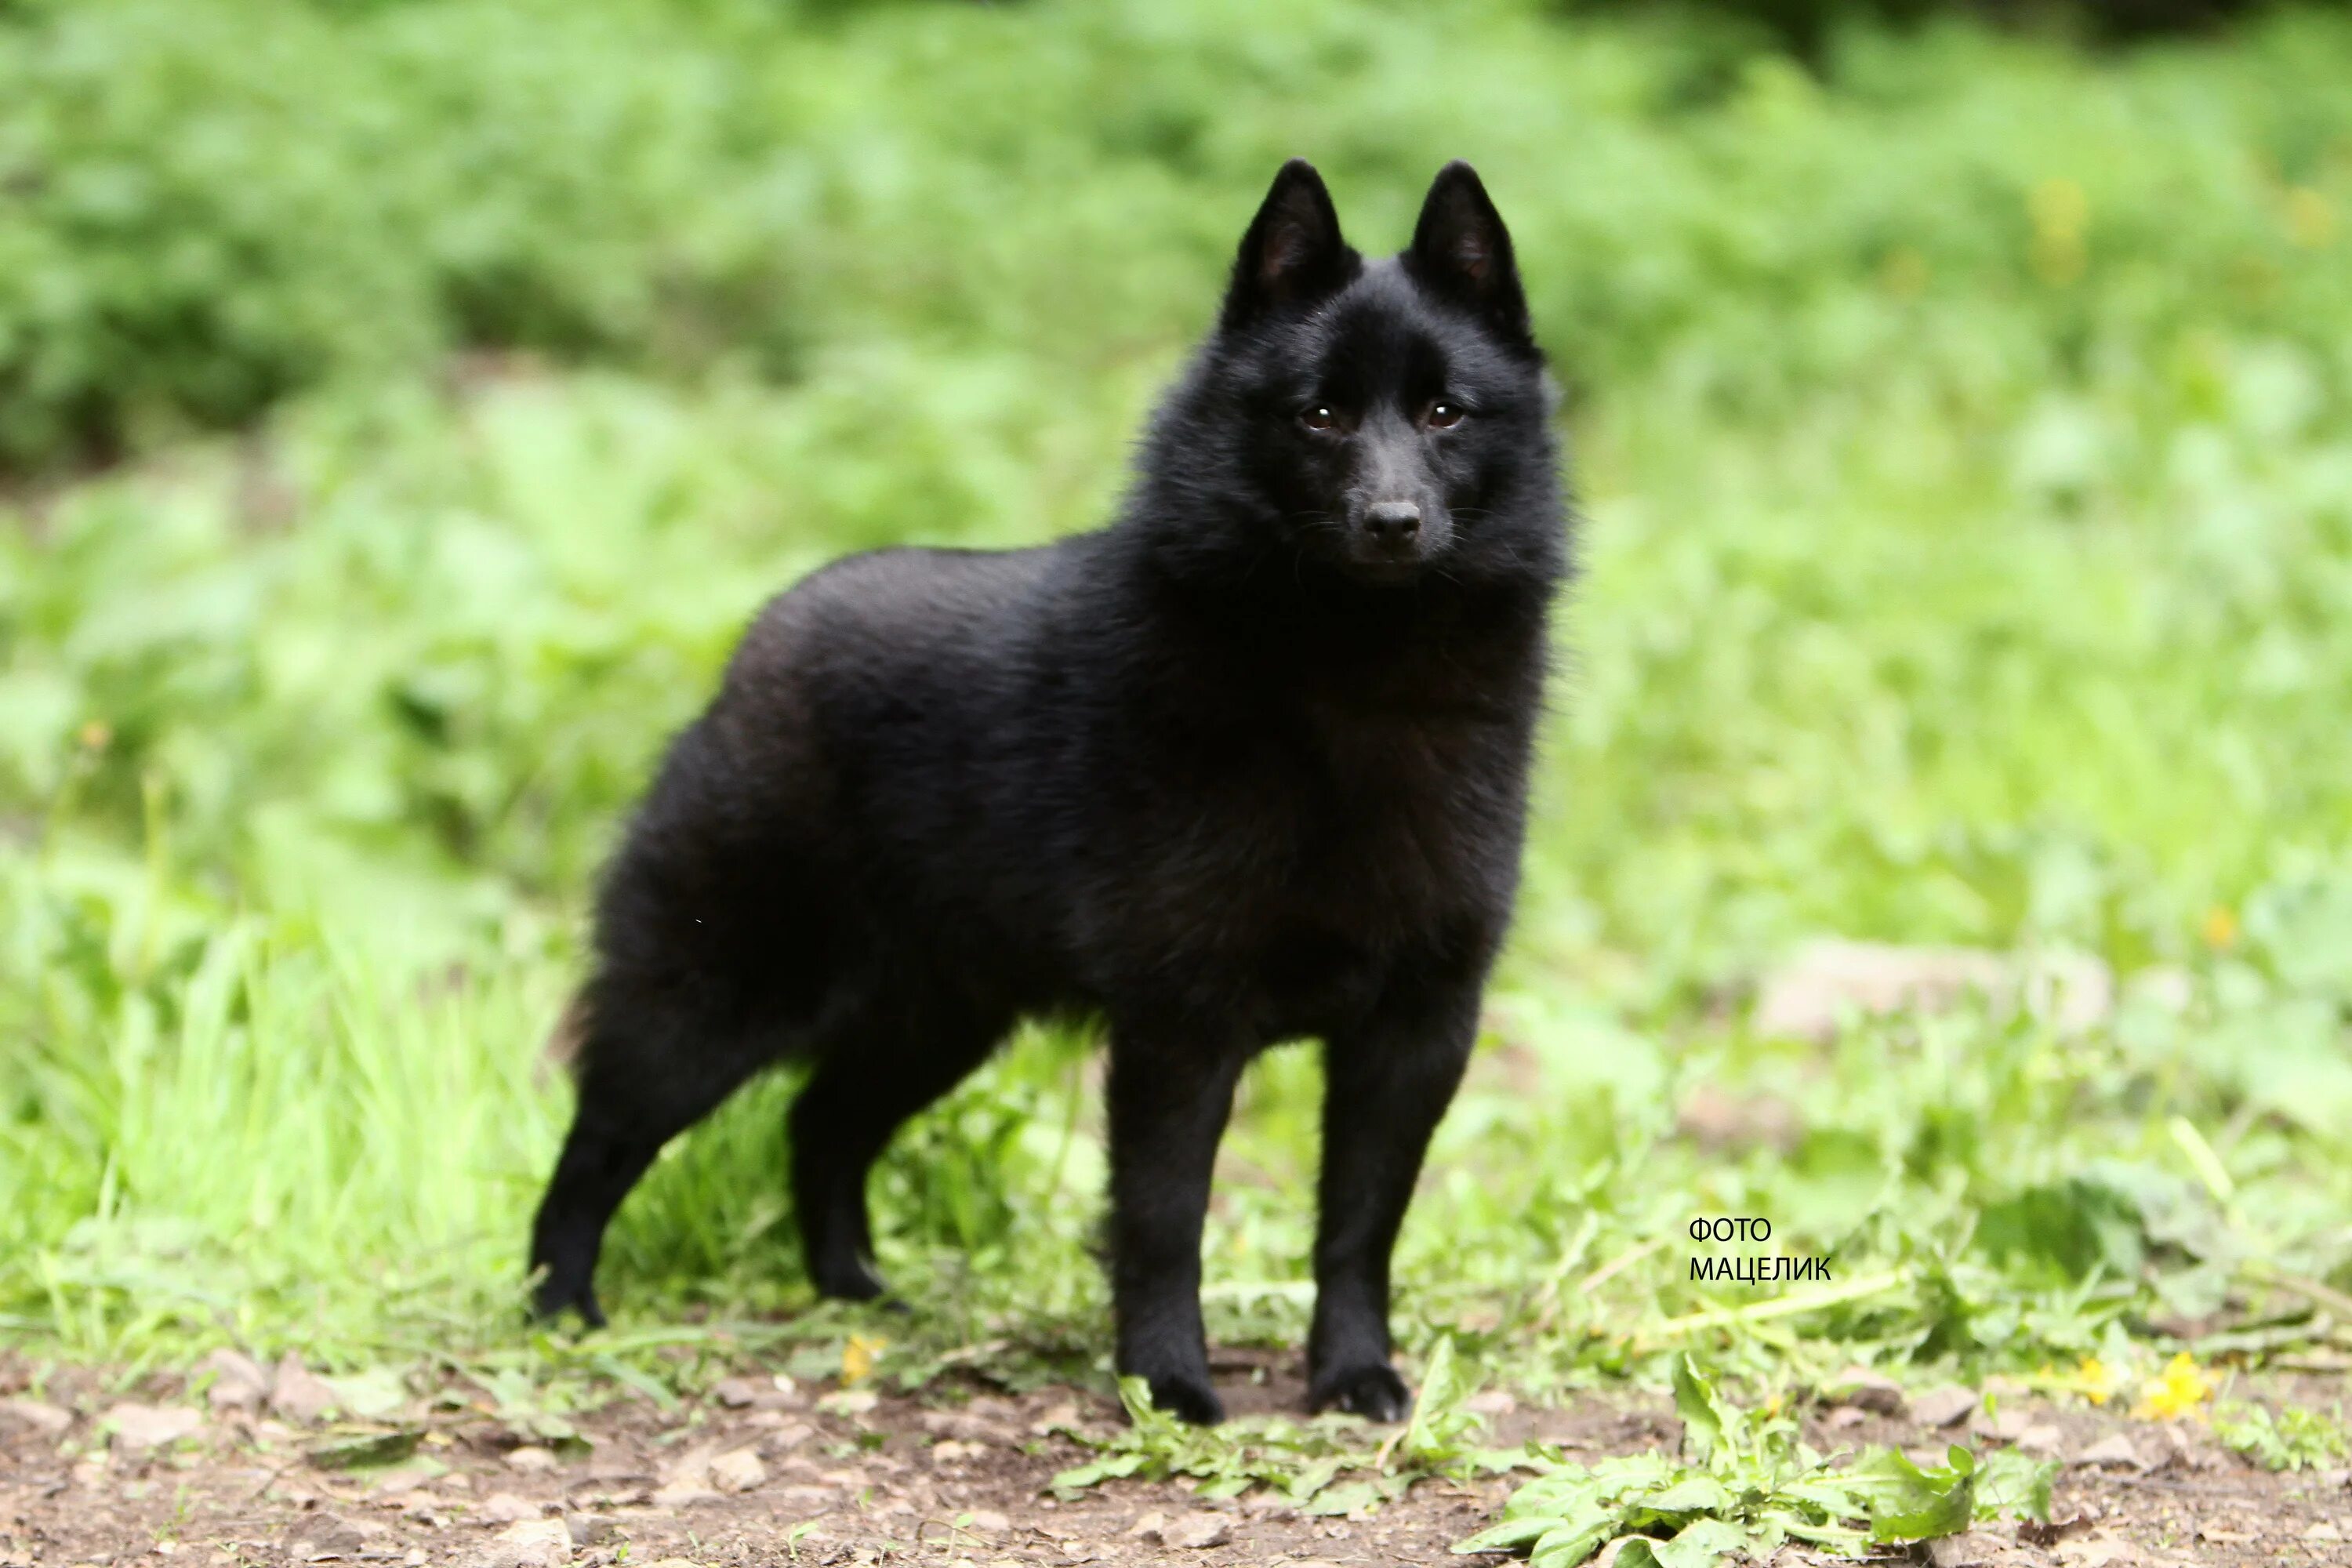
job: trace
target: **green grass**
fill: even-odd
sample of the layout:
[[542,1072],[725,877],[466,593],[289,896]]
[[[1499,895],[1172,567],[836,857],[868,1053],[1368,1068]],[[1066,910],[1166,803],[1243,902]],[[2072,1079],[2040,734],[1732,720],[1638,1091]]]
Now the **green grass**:
[[1674,1369],[1675,1403],[1684,1424],[1681,1462],[1654,1451],[1609,1458],[1590,1465],[1557,1457],[1508,1500],[1499,1521],[1456,1549],[1525,1549],[1536,1568],[1572,1568],[1609,1541],[1629,1539],[1620,1556],[1651,1568],[1717,1563],[1732,1555],[1760,1563],[1790,1542],[1855,1557],[1872,1546],[1959,1534],[1979,1520],[2011,1515],[2048,1521],[2054,1462],[2037,1462],[2012,1449],[2001,1450],[1982,1469],[1969,1450],[1951,1446],[1943,1461],[1924,1467],[1906,1455],[1881,1448],[1863,1456],[1822,1455],[1800,1440],[1796,1421],[1780,1415],[1759,1415],[1726,1402],[1685,1357]]
[[[1226,252],[1281,156],[1314,155],[1360,243],[1393,245],[1439,163],[1473,157],[1512,221],[1563,381],[1587,525],[1518,923],[1475,1082],[1444,1125],[1400,1255],[1401,1335],[1417,1355],[1447,1335],[1490,1381],[1534,1393],[1664,1371],[1685,1351],[1769,1394],[1864,1360],[1941,1376],[2102,1363],[2134,1378],[2225,1300],[2252,1320],[2197,1352],[2253,1361],[2326,1349],[2311,1291],[2352,1287],[2352,26],[2294,13],[2220,43],[2095,56],[1964,28],[1843,36],[1822,79],[1705,27],[1494,4],[1442,25],[1386,5],[899,6],[818,13],[612,1],[556,51],[467,0],[320,9],[273,47],[335,58],[332,73],[255,79],[231,4],[126,4],[0,20],[5,155],[45,159],[44,202],[109,172],[181,195],[114,222],[42,207],[44,272],[95,312],[43,314],[0,289],[0,391],[44,353],[92,370],[135,462],[68,479],[70,431],[35,419],[8,438],[41,472],[0,510],[0,1325],[33,1353],[148,1365],[228,1340],[351,1366],[431,1360],[670,1378],[747,1348],[822,1373],[870,1316],[810,1304],[782,1195],[783,1083],[762,1083],[670,1152],[618,1221],[605,1279],[615,1330],[574,1346],[520,1326],[520,1249],[566,1109],[539,1047],[576,976],[584,889],[666,732],[691,713],[753,605],[832,553],[895,540],[1010,544],[1096,523],[1114,506],[1131,432],[1211,308]],[[1081,1040],[1036,1033],[906,1134],[877,1183],[884,1265],[919,1303],[883,1359],[886,1374],[1102,1375],[1108,1315],[1088,1246],[1104,1162]],[[2078,1037],[2032,1016],[1859,1022],[1825,1047],[1757,1037],[1745,1001],[1760,971],[1814,934],[2096,954],[2123,977],[2116,1016]],[[1317,1070],[1291,1050],[1251,1076],[1211,1226],[1212,1331],[1283,1343],[1304,1334]],[[270,258],[230,322],[317,331],[264,396],[194,402],[73,346],[101,327],[126,363],[235,377],[278,351],[226,329],[158,340],[105,300],[169,258],[148,224],[232,210]],[[1754,1290],[1693,1280],[1695,1216],[1769,1216],[1776,1250],[1830,1258],[1832,1286]],[[1675,1111],[1701,1085],[1797,1109],[1787,1145],[1695,1142]],[[529,330],[485,307],[471,258],[572,323]],[[598,135],[637,148],[608,205],[575,185]],[[183,92],[227,128],[188,145],[143,133]],[[356,106],[302,149],[271,129],[318,93]],[[718,337],[665,336],[665,278]],[[539,86],[509,105],[478,87],[527,54]],[[370,174],[371,114],[404,132],[394,174]],[[485,251],[449,239],[460,186],[478,196]],[[567,142],[562,103],[604,129]]]

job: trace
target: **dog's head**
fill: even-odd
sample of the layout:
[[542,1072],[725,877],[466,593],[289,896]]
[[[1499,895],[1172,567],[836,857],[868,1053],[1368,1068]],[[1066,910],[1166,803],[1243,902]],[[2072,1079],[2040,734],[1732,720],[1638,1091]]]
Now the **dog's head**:
[[1165,546],[1199,566],[1391,587],[1433,576],[1459,584],[1556,574],[1560,545],[1549,384],[1534,339],[1509,236],[1474,170],[1459,161],[1444,168],[1427,194],[1410,247],[1395,257],[1368,263],[1345,241],[1327,187],[1307,162],[1286,163],[1242,241],[1216,329],[1154,429],[1148,468]]

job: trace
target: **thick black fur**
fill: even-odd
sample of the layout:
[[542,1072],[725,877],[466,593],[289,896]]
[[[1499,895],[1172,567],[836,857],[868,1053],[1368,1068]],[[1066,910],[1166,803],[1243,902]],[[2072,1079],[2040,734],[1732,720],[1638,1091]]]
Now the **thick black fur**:
[[791,1115],[792,1186],[813,1279],[830,1296],[875,1297],[866,1178],[895,1129],[971,1072],[1024,1014],[1091,1014],[1108,1021],[1116,1364],[1190,1420],[1217,1421],[1198,1304],[1201,1235],[1214,1153],[1244,1064],[1272,1042],[1320,1039],[1328,1068],[1310,1400],[1396,1419],[1411,1397],[1389,1362],[1389,1257],[1433,1128],[1456,1087],[1516,889],[1531,747],[1547,667],[1547,616],[1568,556],[1548,387],[1504,226],[1466,164],[1437,176],[1407,252],[1368,264],[1345,243],[1320,177],[1297,161],[1284,167],[1243,241],[1219,323],[1151,423],[1131,497],[1108,530],[1012,552],[888,550],[841,560],[769,604],[749,630],[710,708],[677,739],[602,886],[594,967],[579,1008],[579,1110],[535,1225],[539,1310],[601,1321],[591,1280],[606,1221],[658,1150],[762,1066],[794,1054],[814,1064]]

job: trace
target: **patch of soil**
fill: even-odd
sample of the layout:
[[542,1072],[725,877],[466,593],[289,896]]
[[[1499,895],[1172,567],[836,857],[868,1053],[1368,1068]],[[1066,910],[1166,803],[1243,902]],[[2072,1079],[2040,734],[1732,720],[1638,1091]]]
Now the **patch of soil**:
[[[1202,1500],[1180,1485],[1114,1482],[1066,1503],[1047,1492],[1049,1478],[1089,1454],[1063,1429],[1108,1433],[1119,1415],[1106,1398],[1062,1387],[1014,1397],[933,1390],[923,1399],[790,1389],[750,1373],[674,1411],[633,1397],[575,1420],[593,1446],[576,1457],[526,1445],[480,1407],[415,1410],[425,1431],[412,1457],[370,1472],[321,1468],[305,1455],[322,1436],[260,1403],[191,1400],[184,1378],[151,1375],[123,1393],[88,1370],[59,1373],[27,1400],[26,1367],[1,1363],[0,1460],[0,1565],[168,1568],[351,1563],[499,1568],[610,1568],[614,1564],[859,1563],[1310,1565],[1502,1562],[1449,1554],[1502,1503],[1511,1482],[1425,1483],[1377,1512],[1339,1520],[1303,1515],[1272,1499]],[[2123,1568],[2157,1563],[2352,1563],[2352,1498],[2344,1473],[2276,1477],[2250,1468],[2191,1425],[2157,1426],[2109,1414],[2005,1401],[1998,1421],[1978,1409],[1932,1428],[1910,1412],[1839,1407],[1808,1413],[1809,1439],[1824,1448],[1885,1443],[1920,1451],[1954,1440],[2047,1446],[2066,1461],[2053,1527],[2000,1525],[1909,1560],[2039,1568]],[[1672,1445],[1679,1431],[1666,1406],[1645,1398],[1591,1395],[1564,1409],[1528,1409],[1493,1394],[1482,1400],[1496,1443],[1539,1437],[1591,1458]],[[1234,1413],[1297,1409],[1303,1393],[1292,1359],[1241,1351],[1218,1356]]]

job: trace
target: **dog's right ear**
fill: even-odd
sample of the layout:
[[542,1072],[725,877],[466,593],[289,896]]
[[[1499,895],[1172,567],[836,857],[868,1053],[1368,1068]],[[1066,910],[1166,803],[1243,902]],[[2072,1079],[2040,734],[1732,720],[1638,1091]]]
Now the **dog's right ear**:
[[1344,287],[1360,268],[1360,257],[1343,240],[1333,203],[1318,174],[1307,161],[1293,158],[1283,166],[1240,245],[1220,322],[1228,331],[1246,324],[1271,310],[1313,302]]

